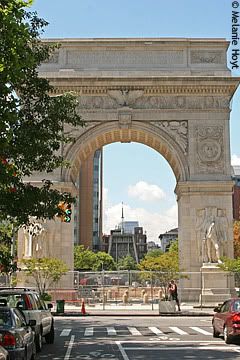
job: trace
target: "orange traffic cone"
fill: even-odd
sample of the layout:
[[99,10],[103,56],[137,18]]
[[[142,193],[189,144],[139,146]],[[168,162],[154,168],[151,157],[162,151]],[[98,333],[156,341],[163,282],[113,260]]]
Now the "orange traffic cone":
[[81,313],[82,315],[86,315],[85,304],[85,302],[83,298],[82,300]]

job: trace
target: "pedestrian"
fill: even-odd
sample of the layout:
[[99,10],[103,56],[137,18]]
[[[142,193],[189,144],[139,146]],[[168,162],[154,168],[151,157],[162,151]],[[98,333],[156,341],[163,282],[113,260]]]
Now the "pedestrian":
[[180,306],[179,300],[178,297],[178,293],[177,286],[174,280],[171,280],[170,284],[169,282],[168,292],[169,290],[169,296],[170,300],[175,300],[178,307],[178,311],[181,311]]

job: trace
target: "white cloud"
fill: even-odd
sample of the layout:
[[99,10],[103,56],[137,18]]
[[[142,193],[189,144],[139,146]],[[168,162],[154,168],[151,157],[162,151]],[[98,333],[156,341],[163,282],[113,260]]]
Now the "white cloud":
[[156,201],[162,199],[166,196],[164,192],[159,186],[152,184],[148,184],[148,183],[144,181],[140,181],[133,185],[129,185],[128,190],[128,194],[130,197],[134,197],[139,199],[143,201]]
[[238,156],[235,154],[233,154],[231,158],[231,164],[234,166],[240,165],[240,156]]
[[[147,241],[158,241],[158,237],[160,234],[170,230],[171,229],[177,227],[177,204],[165,211],[164,215],[159,213],[154,212],[150,212],[142,208],[132,208],[128,205],[124,205],[124,221],[138,221],[140,225],[147,234]],[[122,208],[122,204],[120,203],[109,207],[105,209],[104,218],[104,234],[110,234],[110,230],[114,229],[121,221]]]

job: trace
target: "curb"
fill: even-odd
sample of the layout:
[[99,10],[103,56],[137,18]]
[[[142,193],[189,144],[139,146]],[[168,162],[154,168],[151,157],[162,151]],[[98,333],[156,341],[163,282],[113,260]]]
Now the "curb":
[[212,313],[202,312],[186,312],[182,311],[184,312],[175,312],[171,313],[167,312],[155,313],[149,314],[151,313],[102,313],[104,312],[98,313],[87,313],[84,315],[80,313],[74,312],[66,312],[62,313],[52,312],[52,315],[58,317],[58,316],[73,317],[83,317],[87,316],[87,317],[91,316],[106,317],[113,317],[111,316],[118,317],[126,316],[143,317],[147,317],[160,316],[167,317],[165,316],[172,317],[200,317],[213,316],[213,314]]

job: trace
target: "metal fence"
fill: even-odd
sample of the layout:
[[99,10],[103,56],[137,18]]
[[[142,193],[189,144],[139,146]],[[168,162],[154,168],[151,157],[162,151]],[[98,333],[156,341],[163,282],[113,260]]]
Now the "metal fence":
[[59,299],[63,299],[66,301],[78,302],[84,299],[86,304],[103,310],[107,309],[111,306],[116,305],[116,310],[120,305],[139,306],[146,305],[153,310],[157,308],[159,301],[163,301],[168,299],[168,284],[171,279],[175,279],[178,286],[178,294],[181,302],[199,304],[200,307],[213,303],[217,303],[222,301],[236,293],[234,279],[230,274],[217,271],[193,272],[189,273],[185,272],[174,274],[162,272],[146,271],[103,271],[97,272],[70,272],[64,276],[63,281],[67,284],[74,284],[73,288],[65,289],[60,289],[56,286],[51,292],[54,300]]

